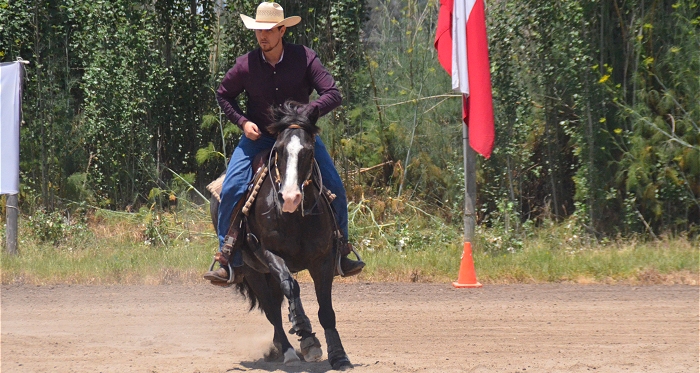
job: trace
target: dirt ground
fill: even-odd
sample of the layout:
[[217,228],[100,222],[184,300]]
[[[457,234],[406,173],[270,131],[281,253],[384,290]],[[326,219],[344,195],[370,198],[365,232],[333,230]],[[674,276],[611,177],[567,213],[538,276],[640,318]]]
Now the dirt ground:
[[[475,289],[454,289],[448,284],[343,283],[334,285],[334,300],[340,335],[357,372],[699,372],[699,290],[698,286],[524,285],[496,285]],[[327,360],[288,368],[278,361],[267,362],[262,358],[272,339],[272,328],[259,312],[247,313],[247,304],[231,290],[202,285],[125,286],[49,286],[3,285],[1,296],[1,372],[325,372],[331,370]],[[303,302],[326,352],[325,343],[316,315],[317,307],[311,284],[302,284]]]

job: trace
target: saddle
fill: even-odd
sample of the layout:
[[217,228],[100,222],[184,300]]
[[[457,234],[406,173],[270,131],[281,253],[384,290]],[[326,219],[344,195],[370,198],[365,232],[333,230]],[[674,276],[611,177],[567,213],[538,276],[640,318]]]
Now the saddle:
[[[251,189],[251,185],[257,180],[259,175],[263,168],[267,166],[267,161],[271,152],[271,149],[259,153],[255,156],[252,165],[252,169],[254,170],[254,174],[253,179],[249,182],[248,187],[248,191],[242,200],[247,200],[249,196]],[[212,182],[206,186],[206,189],[216,198],[218,202],[221,202],[221,197],[220,195],[225,177],[225,173],[224,173]]]

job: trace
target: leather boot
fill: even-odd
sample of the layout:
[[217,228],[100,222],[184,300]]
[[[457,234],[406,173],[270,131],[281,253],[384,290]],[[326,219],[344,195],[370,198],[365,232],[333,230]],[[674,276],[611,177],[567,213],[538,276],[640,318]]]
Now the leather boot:
[[243,279],[243,275],[241,271],[236,269],[235,267],[232,267],[233,271],[234,271],[232,283],[228,284],[229,277],[229,273],[227,269],[221,266],[219,269],[206,272],[203,276],[206,280],[209,280],[212,284],[220,286],[225,286],[234,284],[241,283]]
[[[347,257],[350,252],[354,252],[353,248],[351,243],[348,242],[342,247],[341,252],[342,256],[340,260],[340,268],[342,271],[342,277],[350,277],[358,274],[362,271],[366,264],[358,257],[357,261],[351,259]],[[340,271],[336,267],[336,275],[340,274]]]
[[211,281],[228,281],[229,274],[227,270],[225,268],[221,267],[219,269],[210,271],[207,272],[203,275],[204,279]]

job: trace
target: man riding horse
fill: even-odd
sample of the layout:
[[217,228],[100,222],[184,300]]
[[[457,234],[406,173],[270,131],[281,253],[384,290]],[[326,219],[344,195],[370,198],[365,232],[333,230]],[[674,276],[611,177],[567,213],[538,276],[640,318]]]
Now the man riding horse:
[[[244,15],[240,15],[246,27],[254,30],[259,48],[237,58],[235,64],[226,74],[217,91],[217,101],[228,119],[242,128],[243,134],[230,159],[220,194],[221,201],[218,211],[219,264],[220,268],[206,272],[203,277],[216,285],[240,283],[243,277],[240,268],[244,265],[240,248],[242,238],[240,230],[240,205],[253,174],[252,163],[255,156],[262,151],[268,150],[275,144],[275,136],[267,130],[273,120],[268,115],[270,107],[278,107],[290,100],[306,104],[318,110],[322,117],[341,104],[341,96],[333,78],[321,63],[315,52],[305,46],[286,43],[283,39],[286,28],[298,24],[302,18],[295,16],[285,18],[282,7],[276,3],[263,2],[258,6],[255,19]],[[335,273],[345,276],[352,276],[360,273],[365,265],[361,260],[353,261],[346,256],[353,250],[348,238],[348,217],[346,193],[339,175],[329,154],[319,136],[315,138],[315,158],[325,185],[336,197],[332,202],[343,243],[340,248],[342,256]],[[247,111],[243,112],[237,102],[237,97],[245,91],[247,98]],[[309,104],[309,97],[314,89],[320,96]],[[235,272],[229,274],[229,267]]]

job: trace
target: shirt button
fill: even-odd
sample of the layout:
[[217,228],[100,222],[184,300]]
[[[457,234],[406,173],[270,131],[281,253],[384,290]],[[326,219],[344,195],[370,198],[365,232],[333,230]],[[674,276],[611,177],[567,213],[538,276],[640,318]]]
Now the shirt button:
[[272,73],[275,74],[276,74],[276,70],[275,72]]
[[276,91],[278,91],[278,88],[275,88]]

